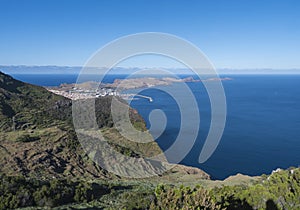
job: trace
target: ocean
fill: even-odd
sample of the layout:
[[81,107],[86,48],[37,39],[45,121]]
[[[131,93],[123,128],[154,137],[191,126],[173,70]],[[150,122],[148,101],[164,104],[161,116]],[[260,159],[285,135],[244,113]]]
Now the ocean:
[[[214,179],[223,179],[229,176],[239,173],[250,175],[260,175],[264,173],[268,174],[277,168],[286,168],[300,165],[300,75],[222,75],[222,77],[229,77],[233,80],[222,81],[225,91],[227,107],[227,117],[225,129],[221,140],[216,150],[210,158],[204,163],[198,163],[198,159],[200,152],[209,130],[210,122],[210,111],[211,111],[209,99],[204,87],[201,83],[186,83],[195,96],[198,106],[189,108],[188,111],[192,114],[197,108],[200,113],[200,131],[196,141],[192,149],[188,154],[180,163],[200,168],[207,172]],[[140,89],[130,91],[133,92],[139,92],[143,95],[149,96],[153,98],[153,102],[150,103],[148,99],[139,98],[138,100],[132,100],[131,104],[144,118],[149,128],[149,113],[155,109],[159,109],[163,111],[168,119],[166,128],[162,134],[156,141],[163,150],[167,150],[176,139],[179,132],[181,118],[180,113],[180,109],[175,100],[167,93],[168,89],[176,90],[178,97],[187,97],[180,85],[175,83],[169,86],[162,87],[165,91],[157,89],[155,87],[144,90]],[[15,74],[14,78],[33,84],[45,86],[56,86],[62,83],[71,83],[76,82],[77,75],[27,75]],[[127,75],[112,75],[105,78],[105,82],[111,82],[116,78],[125,78]],[[173,157],[169,155],[168,159],[171,163]],[[191,117],[190,123],[192,126],[194,118]]]

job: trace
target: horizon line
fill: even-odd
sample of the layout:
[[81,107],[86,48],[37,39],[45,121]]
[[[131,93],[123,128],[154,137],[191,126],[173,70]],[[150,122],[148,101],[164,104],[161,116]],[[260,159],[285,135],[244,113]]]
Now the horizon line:
[[[236,71],[243,70],[249,71],[247,70],[272,70],[276,71],[285,70],[300,70],[300,67],[295,68],[281,68],[261,67],[252,67],[254,68],[246,67],[242,68],[228,67],[219,67],[214,69],[219,70],[232,70]],[[22,65],[24,64],[18,65],[13,64],[11,65],[1,65],[0,63],[0,67],[51,67],[70,68],[83,68],[84,66],[72,65]],[[169,69],[177,70],[184,69],[191,69],[187,67],[186,68],[180,67],[165,67],[161,66],[153,67],[148,67],[130,66],[116,66],[111,69],[115,68],[134,69],[158,69],[156,68]],[[107,68],[109,67],[101,66],[103,67],[90,66],[86,66],[84,67],[87,68]]]

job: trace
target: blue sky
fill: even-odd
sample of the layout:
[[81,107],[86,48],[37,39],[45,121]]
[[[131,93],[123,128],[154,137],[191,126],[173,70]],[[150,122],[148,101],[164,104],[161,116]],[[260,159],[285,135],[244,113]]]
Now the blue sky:
[[[300,0],[208,0],[204,1],[198,0],[181,1],[175,0],[89,0],[0,0],[0,65],[57,65],[82,66],[93,53],[107,43],[117,38],[134,33],[145,32],[161,32],[174,34],[193,43],[203,51],[217,68],[272,68],[279,69],[300,68]],[[134,62],[129,65],[139,65],[139,62]],[[161,60],[159,65],[163,65],[165,61]]]

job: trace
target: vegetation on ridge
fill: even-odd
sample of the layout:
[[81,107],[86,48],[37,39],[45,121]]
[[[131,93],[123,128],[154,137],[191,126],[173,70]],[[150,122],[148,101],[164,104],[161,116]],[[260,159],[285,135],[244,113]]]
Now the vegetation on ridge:
[[261,180],[249,185],[240,185],[215,187],[211,189],[205,189],[201,186],[197,186],[193,188],[181,186],[180,188],[162,185],[158,185],[155,190],[156,199],[151,205],[151,209],[271,209],[288,209],[292,210],[296,209],[300,209],[300,168],[292,168],[288,170],[281,170],[274,172],[269,176],[263,175]]
[[65,209],[68,207],[84,209],[153,209],[157,210],[170,209],[225,209],[238,210],[265,209],[269,210],[284,209],[294,210],[300,208],[300,168],[290,168],[292,169],[274,172],[270,175],[264,175],[258,180],[252,183],[236,185],[223,185],[212,187],[205,187],[201,184],[190,186],[167,184],[158,184],[152,181],[133,180],[131,181],[104,181],[94,180],[93,182],[84,180],[56,179],[49,180],[25,179],[22,177],[13,177],[1,176],[0,191],[0,209],[4,209],[29,206],[58,207],[63,204],[66,205],[61,209]]

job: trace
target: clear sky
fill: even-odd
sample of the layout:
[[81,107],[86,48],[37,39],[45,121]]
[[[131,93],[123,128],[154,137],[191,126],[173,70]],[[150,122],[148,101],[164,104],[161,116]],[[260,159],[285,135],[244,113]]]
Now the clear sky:
[[161,32],[170,33],[181,37],[195,44],[207,55],[217,68],[274,68],[279,69],[286,68],[300,68],[300,0],[189,0],[185,1],[171,0],[90,0],[0,0],[0,65],[59,65],[82,66],[94,52],[108,42],[125,35],[142,32]]

